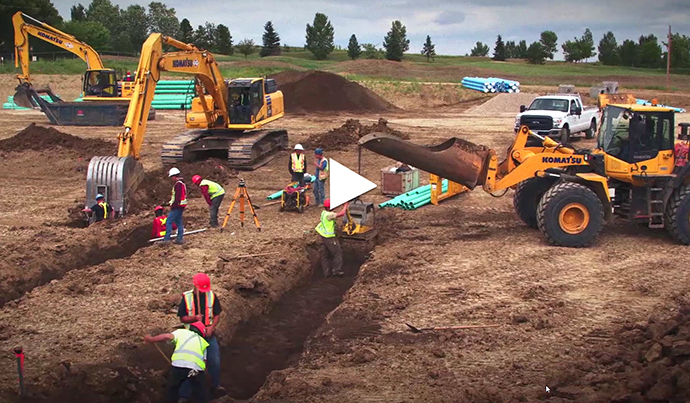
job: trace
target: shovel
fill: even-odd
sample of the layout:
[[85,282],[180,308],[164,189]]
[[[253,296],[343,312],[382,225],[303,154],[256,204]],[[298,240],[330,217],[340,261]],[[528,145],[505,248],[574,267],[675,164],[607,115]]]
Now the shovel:
[[471,325],[455,326],[433,327],[426,327],[418,328],[410,324],[406,323],[406,326],[414,333],[420,333],[424,331],[435,330],[447,330],[468,329],[479,328],[498,327],[500,324],[478,325]]

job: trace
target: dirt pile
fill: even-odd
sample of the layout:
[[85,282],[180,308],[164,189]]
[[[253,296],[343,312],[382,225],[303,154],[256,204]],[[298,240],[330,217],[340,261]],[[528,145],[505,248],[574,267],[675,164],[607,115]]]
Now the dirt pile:
[[480,105],[470,109],[467,113],[480,114],[487,114],[487,115],[499,113],[519,113],[521,104],[527,106],[538,96],[537,94],[523,93],[505,93],[503,94],[499,94]]
[[321,71],[315,71],[299,72],[289,71],[272,76],[277,82],[285,97],[285,111],[293,113],[326,112],[368,112],[373,113],[394,111],[398,108],[368,89],[339,75]]
[[88,159],[97,155],[111,155],[114,150],[114,144],[110,142],[99,139],[86,139],[61,132],[51,127],[37,126],[34,122],[14,136],[0,141],[0,151],[15,152],[19,152],[27,150],[46,151],[53,150],[57,148],[70,149],[80,154],[83,158]]
[[388,127],[388,121],[380,117],[377,123],[367,126],[363,125],[358,119],[348,119],[341,127],[333,129],[325,133],[314,134],[307,139],[303,144],[306,148],[314,149],[319,147],[328,150],[341,150],[345,149],[349,146],[357,143],[360,138],[368,134],[376,132],[381,132],[394,135],[403,139],[409,139],[409,135]]

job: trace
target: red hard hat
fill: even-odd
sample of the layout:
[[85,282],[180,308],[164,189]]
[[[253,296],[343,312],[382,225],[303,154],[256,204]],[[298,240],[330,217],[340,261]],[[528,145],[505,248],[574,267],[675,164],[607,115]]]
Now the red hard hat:
[[195,175],[192,177],[192,181],[193,183],[198,185],[201,182],[202,178],[200,175]]
[[202,322],[198,321],[191,324],[190,327],[194,327],[200,331],[203,337],[207,336],[206,335],[206,327]]
[[328,210],[330,210],[330,199],[326,199],[324,202],[324,207]]
[[197,289],[201,292],[207,292],[211,290],[210,278],[204,273],[198,273],[193,276],[193,285],[197,287]]
[[156,206],[154,210],[154,211],[163,210],[163,207],[159,205],[160,206]]

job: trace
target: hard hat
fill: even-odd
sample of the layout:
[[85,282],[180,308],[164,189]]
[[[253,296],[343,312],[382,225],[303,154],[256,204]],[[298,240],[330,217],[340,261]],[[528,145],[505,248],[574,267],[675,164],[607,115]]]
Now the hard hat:
[[303,151],[304,149],[302,145],[300,144],[296,144],[294,148],[294,150],[298,150]]
[[201,292],[207,292],[211,290],[210,278],[204,273],[198,273],[193,276],[193,285],[197,287],[197,289]]
[[104,196],[101,194],[97,194],[96,196],[96,200],[100,199],[104,199]]
[[315,150],[315,154],[318,155],[322,155],[323,153],[323,149],[321,148],[316,148]]
[[325,209],[330,210],[330,199],[327,199],[324,201],[324,205]]
[[198,321],[199,322],[195,322],[190,325],[190,330],[197,329],[200,334],[202,337],[206,337],[206,327],[202,322]]
[[192,181],[193,183],[199,185],[202,179],[203,178],[199,175],[195,175],[192,177]]
[[154,210],[155,211],[163,210],[163,207],[159,205],[160,206],[156,206]]
[[174,167],[170,169],[168,173],[169,175],[169,177],[181,175],[179,174],[181,173],[178,168]]

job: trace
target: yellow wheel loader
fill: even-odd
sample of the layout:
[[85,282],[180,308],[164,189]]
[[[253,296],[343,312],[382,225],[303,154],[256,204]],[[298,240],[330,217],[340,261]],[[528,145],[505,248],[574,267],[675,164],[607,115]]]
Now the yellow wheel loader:
[[532,133],[525,125],[520,128],[504,160],[500,164],[495,151],[457,138],[451,139],[437,146],[427,147],[412,144],[386,134],[373,133],[359,140],[362,146],[375,152],[461,184],[471,189],[478,186],[491,193],[515,189],[513,202],[517,214],[528,226],[540,229],[551,244],[572,247],[588,246],[595,240],[605,222],[617,217],[646,224],[651,228],[665,228],[680,243],[690,245],[690,164],[676,168],[674,125],[674,113],[672,109],[652,106],[610,104],[604,108],[596,150],[581,150]]

